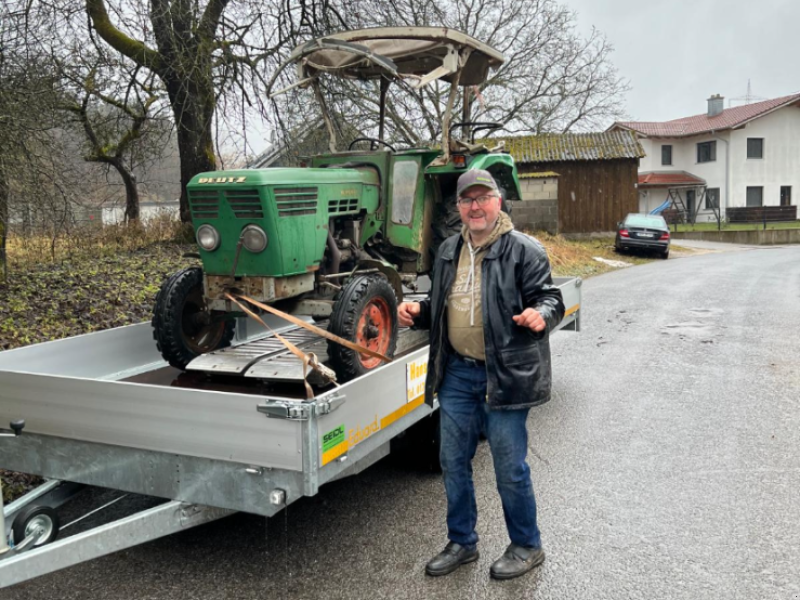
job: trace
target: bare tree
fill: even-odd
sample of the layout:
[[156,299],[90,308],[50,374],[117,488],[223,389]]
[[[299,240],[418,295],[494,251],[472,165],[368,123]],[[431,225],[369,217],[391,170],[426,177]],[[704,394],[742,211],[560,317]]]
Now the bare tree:
[[262,65],[287,44],[292,44],[301,36],[319,32],[318,23],[326,22],[331,11],[326,0],[319,3],[298,2],[234,3],[229,0],[153,0],[149,1],[83,0],[94,34],[134,64],[153,73],[164,84],[174,117],[181,160],[181,217],[189,220],[185,186],[196,173],[216,169],[213,127],[215,112],[220,102],[245,112],[248,107],[260,108],[264,81]]
[[[346,16],[348,29],[384,26],[443,26],[459,30],[493,46],[504,54],[506,61],[484,85],[462,89],[459,100],[463,107],[466,94],[466,108],[461,116],[466,120],[499,122],[508,133],[564,132],[596,128],[622,115],[622,97],[629,87],[618,75],[611,62],[612,48],[603,35],[594,29],[584,38],[576,31],[576,15],[554,0],[398,0],[389,4],[378,0],[340,0],[340,13]],[[438,139],[450,84],[435,82],[419,90],[391,88],[387,100],[387,139],[411,145]],[[378,130],[377,83],[370,85],[326,81],[326,97],[334,112],[346,115],[366,130]],[[313,99],[305,90],[297,90],[280,100],[280,113],[308,121]],[[276,115],[276,129],[281,125]],[[292,74],[287,72],[286,83]]]
[[0,280],[5,280],[7,275],[7,238],[14,193],[26,188],[42,164],[49,147],[50,133],[54,125],[54,108],[56,96],[53,91],[51,74],[44,68],[40,57],[36,52],[26,52],[26,41],[5,6],[0,11]]
[[156,121],[163,120],[163,113],[169,106],[164,102],[159,102],[161,97],[154,74],[135,66],[118,64],[101,49],[87,53],[75,46],[68,64],[62,60],[55,61],[63,86],[63,99],[59,104],[60,108],[69,112],[85,135],[88,147],[85,159],[115,169],[123,182],[126,198],[124,216],[126,222],[138,220],[140,212],[139,188],[134,170],[138,166],[144,166],[157,160],[165,147],[168,130]]

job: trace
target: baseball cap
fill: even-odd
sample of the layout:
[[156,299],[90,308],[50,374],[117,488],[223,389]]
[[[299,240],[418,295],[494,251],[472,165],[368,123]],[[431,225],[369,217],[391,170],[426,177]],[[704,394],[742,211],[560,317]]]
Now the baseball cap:
[[460,176],[457,182],[457,197],[461,197],[464,192],[469,189],[476,186],[482,186],[499,192],[498,187],[493,177],[488,171],[480,169],[473,169],[465,172]]

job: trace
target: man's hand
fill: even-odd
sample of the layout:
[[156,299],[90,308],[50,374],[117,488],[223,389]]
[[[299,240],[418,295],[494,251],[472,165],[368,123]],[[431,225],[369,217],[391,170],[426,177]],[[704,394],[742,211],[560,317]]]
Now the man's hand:
[[409,327],[414,324],[414,318],[420,315],[421,311],[420,304],[417,302],[402,302],[398,307],[398,318],[401,326]]
[[519,315],[512,316],[512,318],[517,325],[523,327],[527,327],[535,332],[541,332],[546,328],[546,324],[540,313],[532,308],[527,308]]

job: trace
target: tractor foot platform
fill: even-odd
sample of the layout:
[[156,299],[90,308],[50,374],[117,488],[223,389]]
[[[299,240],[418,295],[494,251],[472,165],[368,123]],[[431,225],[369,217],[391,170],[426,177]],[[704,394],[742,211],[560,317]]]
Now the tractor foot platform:
[[[239,376],[273,382],[294,383],[303,383],[303,363],[287,349],[282,342],[271,333],[261,339],[214,351],[197,357],[186,367],[186,371],[198,371],[213,375]],[[314,353],[323,365],[328,361],[328,341],[314,333],[299,327],[294,327],[279,331],[280,335],[288,340],[306,353]],[[398,338],[395,356],[399,356],[427,344],[430,332],[421,330],[401,329],[398,333]],[[312,385],[321,385],[325,383],[316,371],[309,368],[307,372],[308,380]],[[314,323],[318,327],[327,329],[328,321]]]

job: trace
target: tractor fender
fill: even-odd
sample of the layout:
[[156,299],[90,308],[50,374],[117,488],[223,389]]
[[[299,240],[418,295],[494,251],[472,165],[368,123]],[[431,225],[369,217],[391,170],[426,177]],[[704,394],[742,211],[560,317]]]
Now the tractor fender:
[[403,296],[402,285],[402,281],[399,274],[394,266],[388,262],[375,259],[370,259],[366,260],[360,260],[358,263],[358,269],[375,269],[386,276],[396,295],[398,303],[402,302]]

